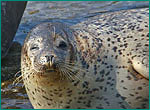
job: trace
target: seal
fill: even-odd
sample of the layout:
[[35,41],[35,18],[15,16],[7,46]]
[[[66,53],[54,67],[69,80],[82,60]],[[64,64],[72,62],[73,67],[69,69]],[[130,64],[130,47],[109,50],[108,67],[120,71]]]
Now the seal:
[[23,46],[21,56],[21,66],[22,76],[27,93],[32,104],[35,109],[63,109],[67,108],[74,109],[110,109],[148,108],[149,102],[149,64],[149,9],[136,9],[120,11],[96,16],[88,20],[70,27],[67,26],[61,23],[42,23],[31,30],[26,39]]

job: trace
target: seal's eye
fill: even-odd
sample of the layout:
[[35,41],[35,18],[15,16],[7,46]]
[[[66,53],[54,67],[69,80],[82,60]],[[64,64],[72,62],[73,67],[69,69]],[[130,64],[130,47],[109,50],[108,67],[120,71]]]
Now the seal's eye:
[[30,50],[38,50],[40,48],[36,45],[32,45],[34,46],[31,46]]
[[59,46],[58,44],[58,48],[60,48],[64,49],[68,46],[67,45],[64,41],[60,41]]

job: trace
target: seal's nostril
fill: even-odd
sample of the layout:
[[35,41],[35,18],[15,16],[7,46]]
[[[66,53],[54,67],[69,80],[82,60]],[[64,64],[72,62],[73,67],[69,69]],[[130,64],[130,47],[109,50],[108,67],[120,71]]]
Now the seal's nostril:
[[53,62],[54,56],[55,55],[47,55],[45,56],[48,63],[49,62],[51,62],[49,61]]
[[50,57],[46,55],[45,57],[47,62],[51,61],[50,60]]
[[53,62],[54,56],[52,54],[50,58],[51,62]]

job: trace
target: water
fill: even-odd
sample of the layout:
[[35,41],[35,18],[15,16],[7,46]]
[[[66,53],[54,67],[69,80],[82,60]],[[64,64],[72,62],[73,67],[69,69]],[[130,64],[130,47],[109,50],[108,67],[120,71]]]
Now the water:
[[22,83],[19,83],[17,86],[12,84],[13,80],[8,80],[10,81],[6,81],[2,83],[1,84],[1,108],[4,109],[24,109],[33,108],[29,101],[26,93]]
[[108,12],[116,11],[121,10],[136,8],[149,7],[149,2],[147,1],[125,1],[127,2],[121,1],[79,1],[44,1],[46,2],[40,1],[31,1],[29,2],[28,3],[26,9],[22,18],[22,20],[15,38],[14,40],[20,42],[22,45],[26,36],[30,29],[34,27],[36,25],[46,21],[59,21],[65,23],[69,25],[73,25],[77,23],[81,22],[89,18],[90,17],[94,16]]
[[[23,16],[18,30],[15,37],[14,41],[18,41],[22,44],[27,34],[34,26],[43,22],[49,21],[53,22],[57,21],[62,22],[69,25],[74,25],[74,24],[82,22],[91,17],[105,13],[110,12],[135,8],[138,8],[149,7],[149,2],[147,1],[125,1],[127,2],[121,1],[56,1],[44,1],[46,2],[38,1],[29,1],[27,5],[26,9]],[[32,107],[29,101],[26,93],[24,89],[24,87],[22,87],[22,83],[20,83],[16,86],[12,85],[12,80],[8,81],[2,82],[1,97],[2,97],[1,102],[1,108],[5,109],[7,108],[11,109],[15,108],[26,109],[32,108]]]

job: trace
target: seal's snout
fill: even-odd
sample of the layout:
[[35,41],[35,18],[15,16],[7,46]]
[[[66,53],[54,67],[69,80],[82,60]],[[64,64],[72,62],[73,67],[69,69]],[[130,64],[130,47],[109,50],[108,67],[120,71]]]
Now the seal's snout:
[[47,54],[43,56],[40,58],[40,62],[44,67],[45,65],[47,69],[51,69],[50,68],[52,69],[54,66],[55,59],[55,55],[51,54]]
[[52,66],[54,63],[54,55],[47,55],[45,56],[46,60],[46,63],[48,67],[52,67]]

